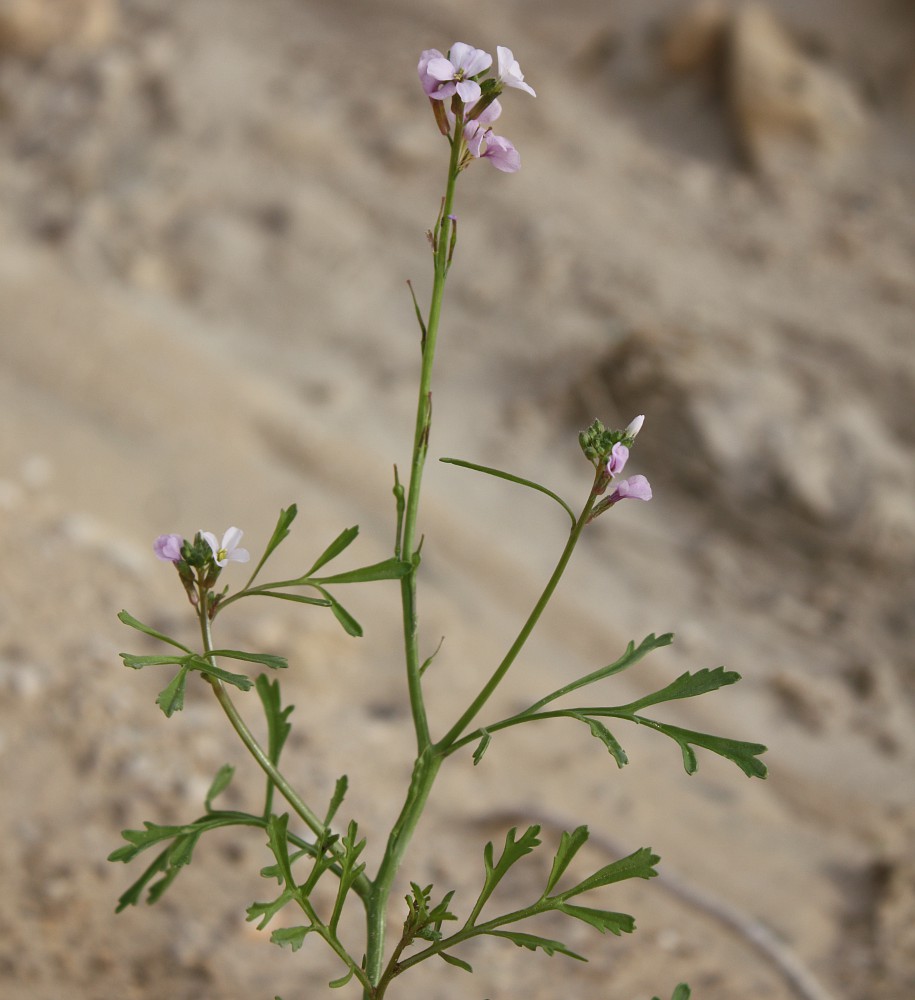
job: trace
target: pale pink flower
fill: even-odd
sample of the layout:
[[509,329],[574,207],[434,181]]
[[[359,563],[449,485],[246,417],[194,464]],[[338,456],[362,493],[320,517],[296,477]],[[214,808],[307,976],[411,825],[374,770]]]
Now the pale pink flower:
[[611,506],[623,499],[630,498],[646,501],[652,499],[652,491],[648,480],[642,475],[636,475],[630,478],[622,480],[617,484],[613,493],[606,499],[607,506]]
[[524,77],[519,64],[515,59],[511,50],[502,46],[497,46],[498,66],[498,80],[506,86],[523,90],[536,97],[535,91],[524,81]]
[[224,533],[221,543],[217,541],[216,536],[210,532],[199,532],[210,547],[213,553],[215,564],[220,567],[225,567],[229,561],[244,563],[250,560],[250,553],[245,549],[238,547],[243,535],[242,531],[236,527],[231,527]]
[[[419,69],[421,81],[428,96],[435,99],[443,100],[455,94],[467,105],[473,104],[480,99],[482,92],[479,84],[472,78],[488,69],[492,63],[492,55],[462,42],[456,42],[451,48],[447,58],[440,55],[431,55],[437,50],[426,50],[420,60]],[[440,85],[435,89],[431,81],[435,81]]]
[[161,560],[166,561],[177,562],[182,558],[181,551],[184,541],[183,536],[176,534],[168,534],[158,536],[153,543],[153,549],[156,556]]
[[614,478],[621,473],[629,457],[629,449],[621,443],[616,443],[613,447],[608,461],[606,465],[607,473]]
[[471,155],[475,157],[488,159],[493,166],[504,172],[517,172],[521,166],[520,155],[508,139],[494,134],[491,129],[473,119],[464,126],[464,137]]

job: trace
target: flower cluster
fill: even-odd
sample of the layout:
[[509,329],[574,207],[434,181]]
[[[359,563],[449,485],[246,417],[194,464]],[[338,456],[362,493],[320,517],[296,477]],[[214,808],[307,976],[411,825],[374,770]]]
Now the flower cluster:
[[509,140],[493,132],[492,123],[501,115],[501,106],[497,99],[505,87],[523,90],[536,97],[535,92],[524,80],[524,76],[510,49],[497,46],[497,74],[488,75],[494,61],[491,54],[462,42],[455,42],[445,56],[437,49],[423,50],[418,65],[418,73],[423,90],[429,98],[440,129],[445,135],[463,142],[465,151],[461,161],[462,168],[473,159],[486,159],[499,170],[510,173],[521,169],[520,155]]
[[[598,469],[594,489],[594,496],[602,496],[622,472],[628,460],[631,447],[644,422],[644,415],[639,415],[622,431],[608,431],[597,421],[580,436],[582,447],[587,457],[594,462]],[[647,501],[652,498],[651,486],[646,477],[639,474],[616,482],[613,491],[593,508],[589,521],[592,520],[621,500],[629,498]]]
[[[201,589],[205,594],[214,585],[222,569],[230,562],[244,563],[249,561],[250,553],[239,546],[243,533],[238,527],[230,527],[224,534],[220,542],[212,532],[199,531],[190,542],[178,534],[166,534],[158,536],[153,543],[153,551],[159,560],[171,562],[175,567],[190,601],[195,606],[199,604]],[[207,598],[209,610],[214,611],[221,598],[210,594]]]

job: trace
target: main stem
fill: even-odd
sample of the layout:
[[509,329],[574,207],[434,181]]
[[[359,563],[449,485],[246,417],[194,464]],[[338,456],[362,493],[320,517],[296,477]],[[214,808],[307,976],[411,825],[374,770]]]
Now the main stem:
[[[418,567],[417,524],[423,472],[427,453],[431,422],[431,384],[437,338],[455,225],[452,215],[455,190],[463,141],[460,129],[452,135],[448,177],[440,218],[434,233],[434,280],[422,347],[422,358],[410,478],[406,499],[401,547],[402,557],[412,563],[412,569],[402,580],[403,631],[408,689],[417,742],[417,755],[410,785],[400,815],[392,828],[367,907],[367,939],[366,972],[372,984],[377,985],[382,976],[387,908],[393,882],[429,796],[442,759],[432,749],[421,683],[417,625],[416,580]],[[370,1000],[374,991],[365,990],[365,1000]],[[457,109],[457,121],[462,119],[461,109]]]

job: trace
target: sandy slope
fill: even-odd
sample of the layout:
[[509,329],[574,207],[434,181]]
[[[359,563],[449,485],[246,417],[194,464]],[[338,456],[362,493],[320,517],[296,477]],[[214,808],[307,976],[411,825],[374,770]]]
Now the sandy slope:
[[[761,174],[743,166],[715,75],[665,72],[656,38],[687,3],[547,4],[270,2],[132,0],[100,48],[59,48],[38,62],[3,55],[0,181],[0,533],[0,741],[4,778],[0,984],[6,997],[95,999],[317,997],[337,967],[316,947],[282,953],[243,922],[244,907],[264,894],[262,841],[214,837],[157,908],[111,913],[132,872],[104,861],[123,827],[192,818],[215,770],[227,760],[241,765],[230,803],[254,805],[260,785],[202,690],[170,721],[153,704],[159,678],[123,671],[116,652],[139,647],[114,618],[119,609],[190,635],[180,590],[148,548],[156,533],[242,525],[253,550],[267,539],[278,509],[295,500],[302,514],[280,563],[294,573],[344,526],[360,523],[359,562],[385,558],[392,540],[391,464],[408,462],[419,344],[403,279],[429,289],[425,230],[434,219],[445,153],[412,72],[418,50],[458,39],[513,47],[539,96],[508,95],[504,120],[525,161],[515,178],[476,165],[461,181],[460,236],[440,354],[432,451],[514,469],[575,497],[589,485],[575,434],[597,414],[610,424],[649,414],[634,462],[656,487],[652,504],[623,506],[592,527],[539,634],[505,688],[504,709],[615,658],[630,638],[673,630],[678,642],[606,689],[609,700],[632,699],[686,670],[725,663],[745,676],[741,685],[670,711],[678,724],[767,742],[770,780],[755,782],[706,754],[690,779],[660,736],[619,732],[633,763],[620,772],[590,735],[563,726],[498,738],[477,770],[462,758],[445,770],[404,877],[473,893],[482,843],[512,825],[540,821],[551,844],[564,824],[592,827],[594,863],[648,843],[664,858],[662,879],[619,891],[611,905],[637,914],[640,932],[626,941],[552,928],[593,960],[587,965],[495,947],[468,951],[476,977],[440,965],[404,981],[403,996],[647,998],[689,978],[699,999],[905,1000],[915,991],[912,612],[915,217],[913,210],[911,11],[904,3],[811,5],[789,25],[862,100],[868,135],[841,155],[798,147],[806,169]],[[351,641],[328,616],[260,605],[229,623],[226,641],[289,655],[286,698],[298,706],[289,769],[319,802],[347,772],[349,813],[379,832],[396,816],[412,743],[400,680],[397,588],[378,584],[349,595],[369,637]],[[428,469],[421,618],[428,651],[447,636],[427,682],[434,727],[440,731],[511,640],[563,543],[564,515],[542,498],[437,463]]]

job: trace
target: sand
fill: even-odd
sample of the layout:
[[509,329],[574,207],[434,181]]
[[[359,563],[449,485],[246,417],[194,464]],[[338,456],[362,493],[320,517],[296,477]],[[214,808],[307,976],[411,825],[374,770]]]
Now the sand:
[[[706,753],[687,777],[676,746],[652,732],[616,730],[632,761],[622,771],[584,728],[561,722],[497,737],[479,767],[460,754],[445,766],[397,888],[432,882],[466,911],[482,872],[482,843],[538,822],[545,843],[505,899],[514,906],[534,895],[561,831],[586,822],[593,834],[581,862],[595,867],[648,844],[663,858],[659,879],[619,886],[604,903],[637,916],[638,932],[619,939],[584,926],[546,928],[591,962],[524,953],[502,941],[467,947],[475,976],[436,962],[404,979],[390,997],[664,999],[685,979],[697,1000],[905,1000],[915,994],[915,662],[913,656],[915,301],[915,10],[900,0],[791,4],[594,3],[289,0],[74,3],[65,29],[48,3],[0,4],[0,534],[0,752],[4,771],[0,842],[0,994],[19,1000],[317,998],[340,969],[316,940],[294,955],[244,921],[245,908],[271,891],[256,872],[270,860],[261,834],[213,834],[158,905],[113,913],[117,898],[141,870],[106,862],[124,828],[194,819],[218,767],[237,765],[227,807],[258,809],[262,783],[202,683],[191,687],[184,711],[167,720],[153,703],[165,675],[125,670],[117,654],[152,650],[116,620],[120,609],[192,641],[195,626],[173,572],[150,552],[156,534],[241,526],[253,552],[269,538],[279,509],[295,502],[301,512],[276,568],[300,573],[343,527],[362,528],[341,569],[387,558],[393,543],[392,466],[409,464],[420,346],[406,279],[424,303],[431,283],[426,232],[436,214],[448,155],[414,75],[419,51],[457,41],[512,47],[537,95],[506,94],[503,130],[522,152],[523,169],[512,177],[475,163],[458,185],[459,236],[439,348],[425,507],[419,620],[426,654],[446,639],[426,678],[433,731],[441,735],[509,645],[563,547],[568,520],[547,498],[433,460],[450,455],[535,478],[580,504],[591,483],[576,434],[596,417],[613,426],[648,415],[629,467],[654,483],[652,503],[623,505],[590,526],[553,604],[487,717],[493,718],[617,657],[629,640],[672,630],[676,642],[594,693],[611,704],[634,699],[688,671],[723,664],[744,676],[737,686],[663,710],[669,722],[768,744],[765,783]],[[345,591],[367,635],[351,639],[324,610],[253,601],[225,619],[223,642],[289,656],[283,688],[297,726],[286,755],[290,776],[319,804],[345,772],[351,787],[339,819],[360,821],[372,871],[409,776],[414,738],[405,701],[397,585],[377,583]]]

